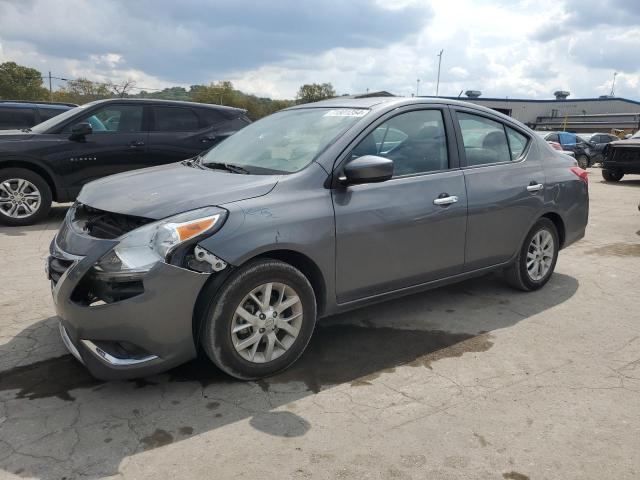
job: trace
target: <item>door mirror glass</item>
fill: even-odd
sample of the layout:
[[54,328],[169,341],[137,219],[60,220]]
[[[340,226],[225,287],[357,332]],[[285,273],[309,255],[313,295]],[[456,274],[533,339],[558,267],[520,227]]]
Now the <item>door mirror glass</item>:
[[93,130],[91,124],[87,122],[81,122],[83,123],[78,123],[72,126],[71,133],[72,137],[77,138],[83,137],[92,133]]
[[382,182],[390,179],[393,175],[394,165],[393,160],[373,155],[365,155],[354,159],[345,165],[344,170],[344,177],[340,179],[347,184],[360,184]]

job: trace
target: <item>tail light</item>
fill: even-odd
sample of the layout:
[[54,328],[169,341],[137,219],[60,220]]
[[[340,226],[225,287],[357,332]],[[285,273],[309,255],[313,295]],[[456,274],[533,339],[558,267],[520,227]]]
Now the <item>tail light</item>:
[[583,181],[587,184],[588,184],[588,172],[585,170],[579,167],[575,166],[570,168],[571,172],[575,174],[577,176]]

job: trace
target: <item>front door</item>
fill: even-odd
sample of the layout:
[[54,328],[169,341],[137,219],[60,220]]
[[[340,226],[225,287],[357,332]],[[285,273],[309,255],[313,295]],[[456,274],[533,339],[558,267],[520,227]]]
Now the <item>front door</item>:
[[[147,157],[147,140],[148,134],[145,130],[143,120],[144,107],[139,105],[108,104],[88,113],[85,117],[74,120],[73,124],[66,126],[60,136],[58,148],[51,151],[50,156],[58,156],[49,160],[61,166],[70,194],[75,197],[85,183],[109,175],[148,166]],[[86,121],[92,125],[93,132],[83,138],[72,139],[70,135],[72,126]]]
[[524,237],[534,222],[543,212],[545,175],[539,154],[526,133],[495,118],[472,110],[458,109],[455,114],[458,131],[459,149],[463,154],[461,160],[465,177],[468,200],[468,215],[465,270],[470,271],[503,263],[511,259],[521,246]]
[[457,157],[447,109],[434,108],[401,112],[373,126],[347,157],[346,161],[362,155],[378,155],[394,160],[394,177],[386,182],[350,186],[333,190],[336,230],[336,283],[338,303],[344,303],[416,285],[459,273],[463,270],[467,203],[463,172],[457,168]]

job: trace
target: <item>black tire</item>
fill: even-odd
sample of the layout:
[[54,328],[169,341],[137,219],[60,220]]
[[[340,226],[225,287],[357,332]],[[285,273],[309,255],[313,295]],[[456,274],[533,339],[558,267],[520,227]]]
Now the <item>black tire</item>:
[[[40,204],[36,210],[30,215],[19,218],[9,216],[0,205],[0,223],[9,226],[24,226],[34,224],[46,218],[51,208],[52,200],[52,193],[50,188],[46,181],[39,175],[31,170],[20,168],[9,168],[0,170],[0,184],[11,179],[19,179],[26,180],[36,187],[40,194]],[[3,191],[0,195],[3,197],[7,194]]]
[[623,177],[625,173],[619,170],[613,170],[603,169],[602,171],[602,175],[605,181],[610,182],[616,182],[620,181]]
[[[516,258],[510,266],[505,271],[505,278],[508,284],[514,288],[525,291],[531,291],[539,289],[545,285],[553,273],[557,260],[559,248],[559,243],[557,230],[553,222],[546,218],[540,218],[531,229],[525,238]],[[527,254],[533,238],[540,230],[545,230],[549,232],[553,238],[554,250],[552,261],[549,270],[541,279],[537,280],[532,279],[527,270]]]
[[583,169],[586,170],[590,165],[588,157],[585,155],[580,155],[577,159],[578,166]]
[[[209,358],[224,372],[236,378],[244,380],[254,380],[272,375],[287,368],[297,360],[306,348],[314,330],[316,319],[316,298],[310,282],[298,269],[282,261],[270,259],[262,259],[251,262],[235,271],[220,288],[205,310],[203,335],[201,341],[202,346]],[[286,284],[294,289],[302,304],[302,321],[298,335],[286,351],[272,361],[261,363],[254,363],[242,357],[233,345],[232,328],[235,311],[248,293],[263,284],[273,282]]]

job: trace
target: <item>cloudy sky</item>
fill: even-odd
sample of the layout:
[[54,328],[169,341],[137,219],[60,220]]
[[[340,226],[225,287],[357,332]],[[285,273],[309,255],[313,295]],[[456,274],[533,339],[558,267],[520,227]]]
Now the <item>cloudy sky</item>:
[[486,96],[504,97],[549,98],[556,89],[569,90],[574,98],[609,94],[613,72],[617,72],[616,95],[640,100],[640,2],[631,0],[219,0],[0,0],[0,62],[10,60],[67,78],[85,77],[101,81],[135,80],[140,87],[158,88],[231,80],[243,91],[276,98],[292,98],[301,84],[311,82],[331,82],[339,94],[382,89],[404,95],[414,94],[419,77],[421,95],[434,94],[437,72],[437,53],[443,49],[440,95],[458,95],[462,90],[479,89]]

